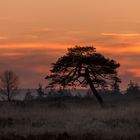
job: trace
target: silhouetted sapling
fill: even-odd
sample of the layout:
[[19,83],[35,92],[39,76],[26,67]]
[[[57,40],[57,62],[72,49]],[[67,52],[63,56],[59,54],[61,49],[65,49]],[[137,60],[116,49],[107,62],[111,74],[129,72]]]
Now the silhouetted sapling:
[[97,53],[95,48],[91,46],[86,46],[82,47],[78,46],[73,47],[75,48],[69,48],[67,53],[63,56],[58,59],[57,62],[52,64],[52,69],[50,70],[51,74],[46,76],[46,79],[50,80],[49,86],[47,87],[53,87],[59,85],[64,86],[62,87],[71,86],[78,86],[87,87],[89,86],[96,97],[98,101],[102,106],[103,102],[103,101],[96,89],[97,88],[103,87],[113,82],[115,78],[118,78],[116,69],[121,65],[114,60],[107,58],[105,58],[102,54],[98,53]]
[[18,93],[19,79],[17,75],[12,71],[11,70],[7,70],[3,72],[0,74],[0,92],[3,97],[5,97],[2,99],[5,99],[10,102],[14,96]]
[[36,97],[40,100],[44,98],[44,92],[41,84],[39,84],[39,86],[37,90],[37,93],[38,97]]

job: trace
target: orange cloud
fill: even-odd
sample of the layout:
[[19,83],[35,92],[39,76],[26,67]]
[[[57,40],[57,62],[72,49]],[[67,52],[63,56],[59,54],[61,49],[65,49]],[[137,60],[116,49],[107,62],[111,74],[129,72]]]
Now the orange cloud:
[[18,53],[14,52],[10,52],[8,53],[0,53],[1,56],[11,56],[9,57],[14,56],[19,56],[24,55],[24,53],[20,53],[16,52]]
[[54,29],[50,28],[41,28],[35,31],[40,32],[47,32],[54,31]]
[[104,45],[100,46],[102,45],[98,46],[98,44],[96,48],[98,49],[96,50],[102,52],[107,53],[105,52],[109,53],[113,53],[113,52],[117,54],[122,53],[120,54],[127,53],[140,53],[140,46],[132,46],[124,47],[120,46],[116,47],[111,46],[113,47],[102,46]]
[[0,44],[0,49],[3,48],[8,49],[6,50],[11,49],[38,49],[36,48],[41,49],[47,49],[45,48],[50,49],[61,49],[59,50],[64,49],[65,49],[69,47],[71,47],[71,45],[67,45],[55,44],[49,43],[51,44],[47,43],[21,43],[19,44],[7,44],[3,45],[5,44],[1,45]]
[[124,34],[120,33],[101,33],[101,35],[106,36],[112,36],[125,37],[135,37],[140,36],[140,34],[138,33],[122,33]]
[[0,36],[0,40],[7,40],[9,38],[5,36]]
[[48,70],[48,66],[41,65],[43,66],[37,66],[33,68],[33,71],[39,74],[39,73],[43,74],[42,73],[45,75],[45,74]]
[[140,77],[140,68],[131,68],[126,71],[133,73],[135,77]]

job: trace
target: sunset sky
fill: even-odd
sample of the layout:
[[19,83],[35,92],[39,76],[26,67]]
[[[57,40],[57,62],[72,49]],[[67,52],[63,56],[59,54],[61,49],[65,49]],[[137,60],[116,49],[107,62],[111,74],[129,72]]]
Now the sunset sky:
[[140,13],[140,0],[20,0],[0,0],[0,71],[8,69],[12,70],[18,74],[20,78],[21,87],[27,88],[31,88],[37,87],[39,82],[44,82],[44,78],[48,72],[50,67],[50,63],[55,62],[57,58],[65,54],[67,48],[77,45],[91,45],[96,47],[97,51],[102,53],[106,56],[114,59],[121,63],[121,66],[119,70],[119,75],[123,81],[121,87],[125,89],[130,79],[140,83]]

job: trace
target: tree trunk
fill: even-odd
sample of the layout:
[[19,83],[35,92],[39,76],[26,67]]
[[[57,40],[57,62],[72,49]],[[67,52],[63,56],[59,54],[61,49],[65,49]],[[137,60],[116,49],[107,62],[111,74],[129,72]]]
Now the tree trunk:
[[7,98],[10,103],[11,100],[9,91],[7,97]]
[[101,105],[102,107],[104,103],[102,98],[101,97],[98,93],[95,87],[94,86],[92,81],[90,77],[88,69],[86,69],[85,73],[86,77],[86,80],[89,85],[91,89],[98,101]]
[[9,82],[8,84],[7,82],[7,98],[9,102],[11,101],[10,94]]

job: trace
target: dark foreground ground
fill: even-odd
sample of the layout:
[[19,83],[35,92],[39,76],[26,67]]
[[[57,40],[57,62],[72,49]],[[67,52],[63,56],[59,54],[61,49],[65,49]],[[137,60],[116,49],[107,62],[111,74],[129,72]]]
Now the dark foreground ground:
[[4,102],[0,102],[0,140],[140,140],[140,98],[132,97],[127,97],[121,96],[123,97],[104,97],[104,99],[106,104],[104,108],[100,107],[100,105],[93,99],[79,99],[75,98],[69,99],[49,99],[45,101],[41,101],[27,102],[14,102],[10,103]]

